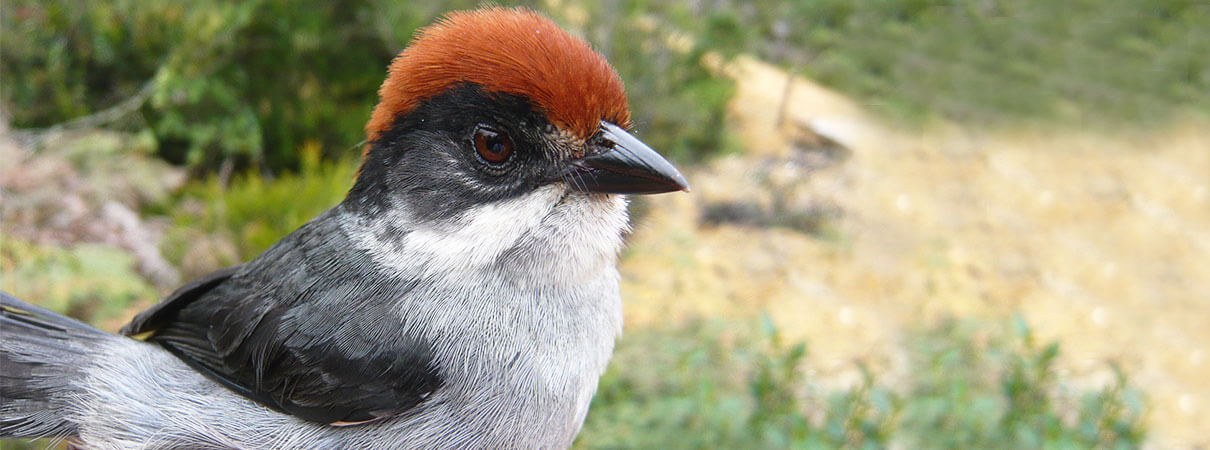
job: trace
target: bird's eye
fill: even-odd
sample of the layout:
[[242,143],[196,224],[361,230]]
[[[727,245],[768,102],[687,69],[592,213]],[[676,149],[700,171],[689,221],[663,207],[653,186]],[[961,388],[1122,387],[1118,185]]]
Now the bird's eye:
[[473,139],[474,145],[479,157],[488,163],[497,165],[505,163],[513,153],[514,145],[511,139],[505,133],[481,126],[476,129]]

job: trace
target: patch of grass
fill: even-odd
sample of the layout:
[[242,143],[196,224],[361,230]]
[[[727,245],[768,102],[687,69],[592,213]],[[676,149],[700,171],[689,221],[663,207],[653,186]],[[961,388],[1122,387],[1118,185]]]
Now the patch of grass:
[[1037,345],[1024,323],[1017,319],[1014,332],[1002,333],[1003,327],[969,320],[950,320],[914,334],[910,351],[912,363],[905,383],[888,387],[875,373],[858,364],[863,379],[853,387],[839,390],[822,388],[804,374],[807,352],[805,343],[785,342],[767,319],[755,326],[741,329],[718,322],[697,322],[678,329],[632,331],[621,342],[613,362],[603,379],[576,447],[583,448],[883,448],[900,444],[912,448],[1138,448],[1145,437],[1142,397],[1119,369],[1114,385],[1087,391],[1072,388],[1053,371],[1060,353],[1058,344]]
[[80,244],[66,248],[44,245],[7,238],[0,240],[0,288],[21,299],[93,324],[118,316],[137,301],[152,302],[158,298],[158,291],[136,272],[134,258],[125,250],[102,244]]

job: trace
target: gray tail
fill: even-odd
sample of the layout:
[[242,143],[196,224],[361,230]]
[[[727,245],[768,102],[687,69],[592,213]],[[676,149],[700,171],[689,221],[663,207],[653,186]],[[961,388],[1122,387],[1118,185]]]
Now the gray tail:
[[81,322],[21,301],[0,290],[0,438],[67,437],[75,434],[74,425],[67,420],[67,406],[73,394],[73,384],[82,378],[82,370],[90,357],[89,350],[98,341],[105,339],[109,334]]

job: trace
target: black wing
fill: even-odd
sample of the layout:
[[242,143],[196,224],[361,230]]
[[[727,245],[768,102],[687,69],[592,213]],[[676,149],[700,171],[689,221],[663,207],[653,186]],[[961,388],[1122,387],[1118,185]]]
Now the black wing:
[[148,309],[135,316],[132,321],[121,329],[122,335],[134,336],[157,329],[166,321],[170,319],[182,308],[208,292],[217,285],[226,281],[243,266],[238,265],[219,270],[190,281],[175,291],[165,299]]
[[152,331],[149,340],[163,346],[188,364],[243,395],[275,409],[310,421],[338,424],[358,423],[399,414],[420,403],[442,385],[441,378],[433,365],[432,344],[408,337],[397,311],[396,301],[416,284],[367,269],[365,257],[343,245],[344,234],[320,217],[286,238],[252,262],[213,273],[187,285],[136,318],[122,330],[129,336]]

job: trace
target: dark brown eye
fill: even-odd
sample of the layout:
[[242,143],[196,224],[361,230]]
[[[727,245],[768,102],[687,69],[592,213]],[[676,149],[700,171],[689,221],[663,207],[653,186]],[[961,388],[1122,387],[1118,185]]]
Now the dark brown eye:
[[473,139],[476,150],[479,156],[484,160],[492,164],[504,164],[512,154],[514,147],[512,140],[504,133],[483,127],[477,128]]

